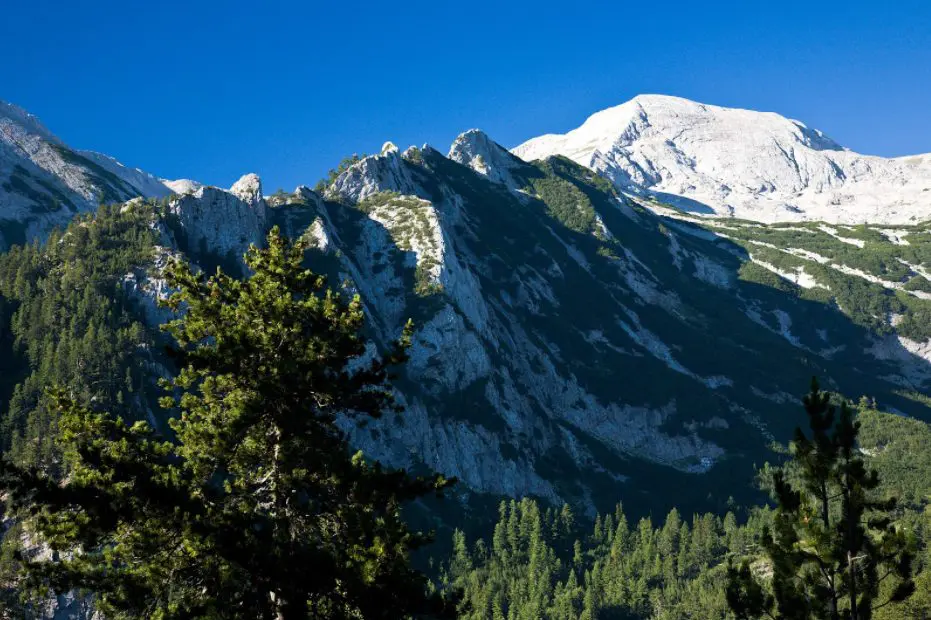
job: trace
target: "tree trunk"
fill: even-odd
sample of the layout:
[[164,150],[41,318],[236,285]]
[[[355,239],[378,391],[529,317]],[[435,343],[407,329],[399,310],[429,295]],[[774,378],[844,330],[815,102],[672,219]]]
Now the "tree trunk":
[[[830,608],[829,608],[831,620],[839,620],[838,607],[838,597],[835,579],[835,574],[833,564],[828,571],[828,582],[831,594]],[[830,518],[829,514],[830,506],[830,501],[827,488],[826,483],[822,482],[820,492],[822,515],[825,531],[830,531]]]
[[850,620],[858,620],[857,595],[856,580],[855,565],[856,559],[854,553],[848,549],[848,567],[850,583],[850,593],[849,593],[851,612]]
[[274,607],[275,611],[275,616],[276,620],[285,620],[285,615],[284,611],[286,603],[277,592],[271,591],[269,595]]
[[[280,484],[281,468],[280,464],[282,432],[279,426],[274,423],[272,434],[274,441],[272,460],[271,495],[271,501],[273,513],[275,518],[274,522],[277,529],[281,511],[286,509],[282,504]],[[271,591],[270,596],[275,612],[275,616],[276,620],[285,620],[286,615],[285,610],[287,603],[283,598],[279,592]],[[274,538],[278,540],[278,532],[275,532]]]
[[850,477],[850,459],[847,457],[843,481],[842,496],[842,512],[846,517],[847,541],[847,565],[849,584],[850,616],[851,620],[859,620],[857,599],[858,595],[856,580],[856,569],[855,565],[859,549],[856,543],[855,531],[858,524],[853,515],[860,515],[859,511],[853,510],[851,506],[851,489],[852,485]]

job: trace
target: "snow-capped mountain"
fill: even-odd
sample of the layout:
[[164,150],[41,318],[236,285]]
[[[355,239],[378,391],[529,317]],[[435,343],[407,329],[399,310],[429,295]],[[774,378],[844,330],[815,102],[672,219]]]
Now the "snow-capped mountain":
[[822,220],[841,223],[910,223],[931,219],[931,154],[892,158],[863,155],[849,151],[819,131],[777,114],[707,105],[676,97],[644,94],[618,106],[593,114],[580,127],[561,135],[550,134],[534,138],[513,149],[514,154],[528,161],[559,154],[600,173],[623,191],[647,192],[684,210],[764,221]]
[[124,201],[137,196],[158,197],[169,195],[173,191],[163,181],[141,170],[129,168],[112,158],[98,153],[71,149],[52,133],[33,115],[14,105],[0,101],[0,189],[0,250],[11,244],[42,236],[55,226],[66,224],[77,213],[95,208],[101,202]]

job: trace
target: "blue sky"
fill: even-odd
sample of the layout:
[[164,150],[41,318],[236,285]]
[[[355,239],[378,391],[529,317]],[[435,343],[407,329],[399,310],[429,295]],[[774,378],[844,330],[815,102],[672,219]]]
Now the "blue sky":
[[0,98],[28,108],[70,145],[103,152],[168,179],[186,177],[226,187],[247,171],[261,174],[267,191],[314,183],[346,154],[376,151],[389,138],[400,146],[429,143],[444,151],[459,132],[478,126],[507,147],[542,133],[563,132],[580,124],[589,114],[642,93],[672,94],[714,104],[775,111],[808,123],[857,151],[890,156],[931,151],[931,2],[886,2],[604,2],[407,1],[401,2],[174,2],[72,2],[56,1],[6,2],[0,21]]

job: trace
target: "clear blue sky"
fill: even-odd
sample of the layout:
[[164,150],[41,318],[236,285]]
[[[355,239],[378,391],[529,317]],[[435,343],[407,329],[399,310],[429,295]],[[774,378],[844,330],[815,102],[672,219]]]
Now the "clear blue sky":
[[346,154],[376,151],[389,138],[402,147],[427,142],[444,151],[459,132],[478,126],[507,147],[542,133],[565,131],[580,124],[589,114],[642,93],[674,94],[708,103],[773,111],[804,121],[859,152],[892,156],[931,151],[931,6],[926,2],[706,2],[546,2],[414,1],[376,2],[174,1],[77,2],[36,0],[5,3],[0,18],[0,98],[28,108],[71,146],[101,151],[166,178],[188,177],[225,187],[250,170],[262,175],[267,191],[314,183]]

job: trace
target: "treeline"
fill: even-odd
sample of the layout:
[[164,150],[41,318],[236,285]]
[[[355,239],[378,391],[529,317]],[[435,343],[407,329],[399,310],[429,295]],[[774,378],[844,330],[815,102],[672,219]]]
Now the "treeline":
[[[769,513],[766,509],[755,512],[748,523],[739,526],[733,512],[723,518],[709,513],[685,519],[674,509],[658,524],[648,516],[631,523],[619,504],[613,513],[597,516],[589,528],[582,528],[568,507],[557,510],[542,507],[534,500],[501,502],[498,519],[490,545],[481,539],[470,543],[459,531],[454,536],[454,550],[445,575],[446,584],[463,591],[465,604],[461,617],[473,619],[490,618],[497,620],[628,618],[728,618],[723,585],[727,557],[738,557],[751,551]],[[591,523],[587,517],[578,521]]]

